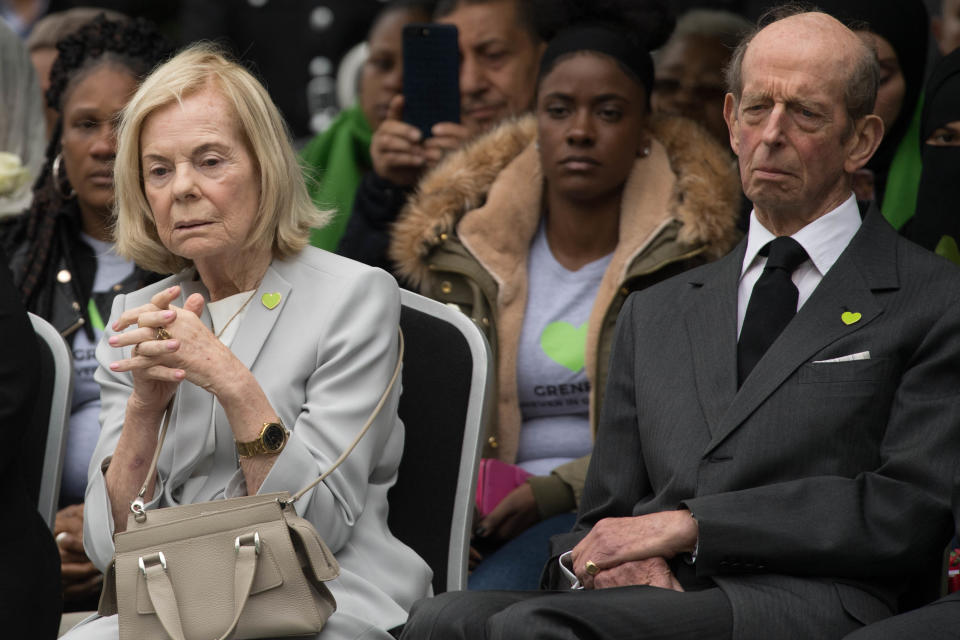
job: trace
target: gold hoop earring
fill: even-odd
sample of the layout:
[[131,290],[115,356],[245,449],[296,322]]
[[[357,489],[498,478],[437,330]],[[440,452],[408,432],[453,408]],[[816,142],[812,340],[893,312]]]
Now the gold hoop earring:
[[69,193],[64,193],[63,188],[60,183],[60,168],[62,160],[62,153],[58,153],[53,162],[51,170],[52,172],[53,187],[57,194],[61,196],[63,199],[68,200],[75,197],[76,193],[72,186],[70,188]]

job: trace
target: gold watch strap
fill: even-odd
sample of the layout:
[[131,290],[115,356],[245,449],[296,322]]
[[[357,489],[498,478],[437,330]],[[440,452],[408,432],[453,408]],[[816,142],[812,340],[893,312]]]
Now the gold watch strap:
[[[243,442],[235,441],[235,444],[238,456],[242,458],[247,458],[268,452],[263,442],[264,434],[268,428],[275,425],[287,431],[281,420],[276,422],[266,422],[262,423],[262,428],[258,437],[251,441]],[[269,453],[278,453],[286,443],[286,438],[283,444],[279,450]]]
[[247,442],[235,442],[238,456],[242,458],[252,457],[265,452],[263,445],[259,438],[255,440]]

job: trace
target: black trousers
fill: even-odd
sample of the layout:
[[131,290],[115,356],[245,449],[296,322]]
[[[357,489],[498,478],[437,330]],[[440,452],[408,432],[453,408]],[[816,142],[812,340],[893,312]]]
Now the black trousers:
[[527,640],[621,640],[673,639],[726,640],[731,638],[733,622],[731,604],[721,590],[715,587],[701,591],[680,592],[644,586],[582,591],[480,591],[452,592],[416,602],[401,640],[504,640],[513,638]]

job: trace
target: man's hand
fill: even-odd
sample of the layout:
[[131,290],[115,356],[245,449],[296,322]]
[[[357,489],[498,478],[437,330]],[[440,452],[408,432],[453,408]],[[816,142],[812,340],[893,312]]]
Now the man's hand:
[[684,590],[670,569],[666,561],[659,556],[646,559],[627,562],[599,572],[594,576],[588,576],[590,583],[581,582],[585,589],[602,589],[626,586],[645,585],[679,591]]
[[524,482],[505,496],[495,508],[481,520],[475,528],[475,535],[480,538],[492,538],[502,540],[508,540],[515,537],[531,526],[539,521],[539,514],[533,492],[529,483]]
[[441,122],[433,126],[431,130],[431,136],[423,143],[428,167],[432,168],[449,152],[459,149],[470,137],[470,133],[464,125],[450,122]]
[[377,175],[400,186],[410,186],[416,183],[424,171],[436,165],[448,153],[460,148],[469,138],[469,131],[461,124],[446,122],[435,124],[431,130],[431,136],[424,142],[418,128],[402,121],[403,103],[403,95],[397,95],[391,100],[386,118],[377,129],[372,137],[370,150],[373,166]]
[[54,530],[61,561],[61,579],[64,599],[68,601],[91,597],[99,591],[103,576],[89,560],[85,554],[82,541],[83,519],[83,504],[67,506],[57,512]]
[[370,150],[374,171],[379,176],[401,186],[410,186],[416,182],[427,164],[427,158],[419,129],[401,120],[403,109],[403,95],[396,95],[390,102],[386,118],[374,132],[371,142]]
[[586,562],[592,562],[601,570],[607,570],[630,561],[659,557],[671,558],[680,553],[693,551],[698,538],[698,524],[687,509],[654,513],[641,516],[603,519],[598,522],[573,550],[572,559],[574,572],[583,584],[590,582],[592,577],[586,570]]

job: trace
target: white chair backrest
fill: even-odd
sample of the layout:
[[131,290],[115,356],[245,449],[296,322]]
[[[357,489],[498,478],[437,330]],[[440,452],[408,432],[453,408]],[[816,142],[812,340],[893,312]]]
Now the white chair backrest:
[[[38,509],[49,527],[53,530],[58,505],[63,464],[65,454],[73,385],[72,356],[66,342],[53,326],[35,314],[28,313],[37,337],[44,343],[51,353],[54,367],[48,420],[38,505]],[[44,401],[38,398],[38,402]]]
[[[454,359],[461,365],[470,359],[468,378],[469,388],[463,424],[462,444],[460,451],[446,565],[446,579],[439,581],[439,586],[445,590],[465,590],[467,585],[467,564],[473,517],[477,474],[482,442],[492,410],[493,367],[490,347],[480,329],[464,314],[450,307],[406,290],[401,290],[401,303],[404,307],[423,313],[455,329],[465,342],[469,353],[447,353],[441,348],[434,348],[420,349],[408,334],[405,364],[412,365],[411,358],[430,358],[430,365],[435,371]],[[412,391],[409,367],[404,367],[404,392]],[[419,458],[418,465],[429,465],[429,460]],[[415,426],[405,424],[409,437]],[[433,397],[439,404],[442,398]],[[420,456],[422,451],[412,453]],[[422,399],[419,393],[415,396]]]

